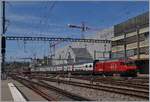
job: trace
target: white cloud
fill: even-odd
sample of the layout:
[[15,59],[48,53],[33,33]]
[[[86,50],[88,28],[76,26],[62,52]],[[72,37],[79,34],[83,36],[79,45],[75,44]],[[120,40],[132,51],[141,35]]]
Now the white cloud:
[[7,18],[11,23],[11,21],[16,22],[28,22],[26,21],[33,22],[34,23],[35,21],[35,23],[40,21],[41,20],[42,20],[40,17],[28,15],[21,15],[13,14],[9,14],[8,16],[7,14]]
[[[51,33],[50,30],[45,31],[45,30],[36,29],[30,28],[25,28],[17,26],[10,26],[7,31],[6,34],[7,35],[23,36],[30,36],[28,35],[33,36],[42,36],[57,37],[61,35],[62,34]],[[51,30],[54,32],[54,29]],[[64,34],[63,35],[64,37]]]
[[63,29],[68,28],[67,24],[62,24],[62,25],[55,23],[54,23],[49,19],[45,19],[41,17],[30,15],[25,15],[13,14],[9,13],[11,14],[7,15],[7,19],[10,21],[10,25],[17,25],[18,23],[24,25],[29,25],[29,27],[38,27],[42,26],[43,28],[43,26],[51,28],[52,27],[54,27],[55,30],[57,27],[57,31],[59,29]]

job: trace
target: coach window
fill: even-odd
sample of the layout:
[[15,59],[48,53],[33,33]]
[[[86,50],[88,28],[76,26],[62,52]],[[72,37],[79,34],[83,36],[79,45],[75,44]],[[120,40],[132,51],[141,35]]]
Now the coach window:
[[89,66],[86,65],[85,67],[87,68]]
[[91,67],[92,67],[92,65],[88,66]]

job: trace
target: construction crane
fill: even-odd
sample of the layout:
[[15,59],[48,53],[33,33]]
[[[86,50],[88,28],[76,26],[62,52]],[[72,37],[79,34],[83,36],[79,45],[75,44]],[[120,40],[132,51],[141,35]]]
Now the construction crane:
[[[68,26],[69,28],[76,28],[76,29],[81,29],[81,32],[82,32],[81,37],[83,39],[86,37],[84,36],[84,32],[88,30],[95,30],[89,27],[85,26],[85,22],[82,22],[80,26],[79,25],[68,24]],[[85,46],[85,48],[87,47],[87,44],[84,45]],[[96,29],[95,29],[96,30]]]
[[70,24],[68,24],[68,27],[73,28],[81,29],[82,32],[85,32],[86,30],[90,30],[90,28],[85,26],[85,23],[83,21],[81,26]]
[[[85,27],[85,23],[83,21],[81,26],[78,25],[68,24],[69,29],[70,28],[76,28],[81,29],[82,32],[85,32],[87,30],[92,30],[92,29],[86,26]],[[55,43],[54,41],[53,45],[51,42],[49,47],[51,48],[49,49],[53,48],[54,53],[49,56],[52,56],[50,57],[55,56],[55,49],[56,45],[57,45],[63,42],[64,41],[59,41],[57,42]],[[82,39],[84,39],[84,34],[82,34]],[[85,46],[86,48],[86,45]]]
[[83,34],[86,30],[90,30],[90,28],[86,26],[85,27],[85,23],[83,21],[80,26],[78,25],[68,24],[69,29],[70,28],[74,28],[81,29],[82,35],[81,37],[84,39],[84,34]]
[[86,26],[84,22],[82,22],[81,25],[69,24],[68,25],[69,28],[74,28],[81,29],[82,32],[84,32],[88,30],[99,31],[103,29],[97,28],[93,28]]

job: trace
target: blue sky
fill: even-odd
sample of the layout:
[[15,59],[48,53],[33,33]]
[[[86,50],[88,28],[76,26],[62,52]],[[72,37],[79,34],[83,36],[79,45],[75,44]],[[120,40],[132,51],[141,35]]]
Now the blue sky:
[[[81,31],[78,29],[74,29],[68,28],[67,24],[73,24],[80,25],[82,21],[83,22],[89,27],[93,28],[94,29],[101,29],[113,26],[115,24],[117,24],[126,20],[130,18],[145,12],[148,11],[148,2],[146,1],[107,1],[108,2],[100,1],[87,1],[89,2],[81,1],[51,1],[27,2],[11,1],[13,2],[7,2],[6,7],[6,18],[10,21],[6,35],[27,36],[39,36],[60,37],[72,37],[77,38],[81,37]],[[35,52],[37,57],[41,57],[48,54],[48,43],[46,42],[33,42],[13,41],[8,41],[7,44],[7,49],[6,56],[9,61],[11,56],[13,58],[22,56],[23,57],[32,57]],[[96,30],[90,30],[84,33],[86,35],[90,35],[94,34],[98,31]]]

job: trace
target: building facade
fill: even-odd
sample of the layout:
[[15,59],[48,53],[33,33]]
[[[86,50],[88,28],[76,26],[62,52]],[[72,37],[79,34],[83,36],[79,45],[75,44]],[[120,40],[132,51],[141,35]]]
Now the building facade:
[[137,64],[143,67],[142,68],[141,73],[148,73],[149,67],[149,12],[147,12],[132,18],[122,23],[115,25],[114,26],[114,37],[112,39],[112,58],[130,58],[136,61],[136,65]]
[[[107,44],[109,43],[94,43],[74,42],[72,43],[67,45],[62,48],[61,48],[57,50],[56,51],[55,57],[52,59],[60,59],[58,60],[53,60],[53,63],[54,65],[65,64],[69,63],[69,59],[72,59],[73,62],[71,63],[78,63],[87,62],[91,62],[96,59],[105,59],[110,57],[110,55],[109,51],[111,51],[111,43]],[[95,34],[93,34],[92,36],[88,36],[84,38],[86,39],[99,39],[103,40],[108,39],[106,40],[111,40],[111,39],[113,36],[114,29],[113,27],[109,27],[111,28],[104,29],[100,31],[99,31]]]

